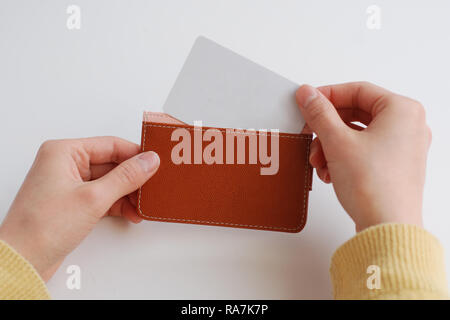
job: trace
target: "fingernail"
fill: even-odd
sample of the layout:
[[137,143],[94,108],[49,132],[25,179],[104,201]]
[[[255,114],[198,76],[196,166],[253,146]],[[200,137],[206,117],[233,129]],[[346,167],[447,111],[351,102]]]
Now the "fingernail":
[[159,166],[160,160],[158,154],[152,151],[148,151],[148,152],[141,153],[137,158],[139,163],[145,172],[149,172],[154,170]]
[[305,108],[309,105],[312,100],[317,97],[317,90],[314,88],[308,85],[303,85],[297,90],[296,95],[298,104],[302,107]]

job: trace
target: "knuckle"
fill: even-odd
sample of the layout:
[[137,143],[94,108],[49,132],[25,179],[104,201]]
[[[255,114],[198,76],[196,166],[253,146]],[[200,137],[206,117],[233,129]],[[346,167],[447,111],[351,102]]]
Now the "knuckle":
[[390,94],[392,95],[382,96],[384,97],[380,98],[381,104],[392,106],[394,108],[399,109],[404,108],[406,109],[407,108],[407,104],[405,104],[404,97],[399,96],[395,94]]
[[115,147],[121,140],[122,139],[114,136],[102,136],[101,139],[110,143],[111,145]]
[[359,81],[355,83],[357,84],[357,85],[361,87],[368,87],[373,86],[373,83],[372,83],[368,81]]
[[411,99],[410,100],[409,106],[410,110],[410,114],[411,113],[415,116],[421,119],[425,119],[425,109],[422,104],[418,101]]
[[118,177],[122,183],[129,185],[129,184],[136,185],[137,185],[136,181],[138,180],[140,171],[139,170],[136,165],[135,165],[130,162],[124,162],[118,166],[117,169],[117,173]]
[[415,120],[425,122],[425,109],[423,105],[418,101],[413,99],[398,95],[394,95],[388,98],[388,103],[394,107],[400,112],[411,119],[415,119]]
[[43,142],[40,147],[42,149],[48,149],[50,147],[54,146],[56,144],[57,140],[47,140]]
[[368,81],[358,81],[353,83],[353,86],[359,90],[357,91],[364,90],[371,90],[377,87],[376,85]]
[[[406,98],[401,96],[396,96],[396,100],[398,104],[399,105],[403,106],[403,111],[407,112],[408,115],[416,119],[420,120],[424,120],[425,118],[425,109],[422,104],[418,101],[410,98]],[[399,100],[403,100],[403,102],[401,101]]]
[[41,145],[38,152],[40,154],[47,153],[51,152],[55,150],[59,143],[59,140],[45,140]]
[[324,103],[323,102],[321,97],[319,97],[310,102],[310,105],[308,105],[308,111],[311,123],[312,122],[320,122],[324,118],[326,111],[326,107]]

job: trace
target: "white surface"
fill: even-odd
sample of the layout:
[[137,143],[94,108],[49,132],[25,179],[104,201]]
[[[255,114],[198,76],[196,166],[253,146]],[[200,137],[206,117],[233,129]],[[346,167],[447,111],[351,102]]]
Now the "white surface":
[[[375,1],[382,8],[382,29],[377,31],[366,29],[366,9],[372,1],[187,1],[36,1],[0,0],[0,104],[1,108],[0,219],[5,214],[31,163],[39,146],[45,139],[113,134],[139,143],[141,115],[144,108],[159,112],[195,38],[202,34],[292,80],[317,85],[354,80],[368,80],[420,100],[425,106],[434,137],[429,159],[424,208],[425,226],[440,239],[450,256],[448,185],[450,174],[449,80],[450,34],[450,1]],[[310,198],[310,212],[305,230],[299,234],[290,234],[150,222],[134,226],[113,218],[105,219],[67,259],[48,285],[54,298],[83,298],[331,298],[328,272],[330,257],[335,249],[354,234],[352,224],[337,202],[332,189],[315,179]],[[66,267],[72,264],[80,265],[82,272],[82,289],[74,292],[66,288]],[[82,11],[82,28],[77,31],[66,30],[66,9],[69,4],[78,4]]]
[[299,85],[253,62],[201,35],[196,40],[164,104],[163,111],[184,122],[192,125],[196,121],[201,120],[203,126],[227,128],[260,129],[277,129],[283,133],[300,133],[306,124],[296,103],[295,93]]

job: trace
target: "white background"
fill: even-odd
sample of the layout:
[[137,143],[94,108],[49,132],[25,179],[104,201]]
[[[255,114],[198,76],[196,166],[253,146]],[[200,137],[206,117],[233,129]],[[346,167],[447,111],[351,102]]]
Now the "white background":
[[[448,181],[450,176],[449,130],[450,56],[450,1],[257,1],[240,0],[226,1],[105,1],[36,1],[0,0],[0,137],[2,153],[0,159],[0,220],[4,217],[41,143],[47,139],[104,135],[115,135],[139,143],[142,110],[160,111],[167,95],[196,37],[204,35],[296,82],[316,85],[357,80],[368,80],[419,100],[425,105],[434,137],[429,159],[424,208],[425,227],[440,239],[450,257],[450,226]],[[106,218],[66,260],[48,284],[52,297],[65,299],[92,298],[332,298],[328,269],[331,256],[335,249],[354,234],[353,224],[340,207],[331,187],[315,179],[311,194],[308,223],[301,234],[290,234],[152,222],[131,225],[117,218]],[[82,272],[82,286],[80,291],[66,289],[66,268],[72,264],[80,265]],[[69,4],[79,5],[82,11],[81,30],[69,31],[66,27],[66,9]],[[369,30],[366,26],[366,7],[376,3],[382,10],[382,30]]]

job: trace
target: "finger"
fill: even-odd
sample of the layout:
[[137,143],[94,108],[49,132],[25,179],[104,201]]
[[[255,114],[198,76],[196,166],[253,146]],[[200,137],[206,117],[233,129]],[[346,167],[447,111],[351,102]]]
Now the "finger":
[[345,107],[350,108],[360,109],[374,116],[380,111],[378,108],[383,101],[383,98],[395,95],[393,93],[383,88],[367,82],[354,82],[350,83],[324,86],[317,88],[321,93],[330,100],[330,101],[337,109]]
[[327,166],[320,168],[316,168],[316,172],[318,176],[324,183],[328,183],[330,182],[330,178],[329,171]]
[[319,139],[317,138],[315,139],[314,139],[310,146],[311,150],[310,161],[311,165],[316,169],[316,172],[318,176],[323,182],[328,183],[330,182],[330,177],[326,159]]
[[316,172],[318,176],[323,182],[328,183],[330,182],[329,175],[329,171],[327,165],[326,159],[319,139],[315,138],[311,144],[311,149],[310,162],[312,166],[316,169]]
[[136,208],[138,204],[137,198],[138,200],[138,195],[137,191],[133,192],[128,195],[129,202],[130,201]]
[[308,85],[303,85],[296,91],[296,98],[302,114],[310,128],[314,131],[321,140],[322,143],[331,143],[331,140],[338,137],[348,129],[329,100],[316,89]]
[[109,207],[117,200],[133,192],[143,185],[150,177],[154,175],[158,168],[160,163],[159,155],[152,151],[145,152],[131,158],[121,163],[115,168],[105,175],[97,180],[91,181],[89,187],[93,188],[96,190],[95,194],[102,194],[102,202]]
[[313,134],[313,132],[309,126],[307,125],[309,124],[305,124],[305,125],[302,131],[301,130],[301,134]]
[[135,207],[128,201],[126,205],[125,205],[122,213],[122,217],[133,223],[137,224],[141,222],[142,222],[143,219],[137,214],[136,207]]
[[86,181],[95,180],[103,176],[109,172],[117,166],[117,164],[113,163],[104,163],[106,164],[91,165],[89,170],[89,174],[85,179],[83,176],[83,180]]
[[328,168],[326,168],[326,173],[324,178],[323,181],[328,184],[331,183],[331,178]]
[[106,215],[118,217],[122,217],[134,223],[138,223],[142,221],[142,218],[138,215],[136,211],[136,207],[132,205],[127,197],[122,197],[122,198],[115,202],[108,211]]
[[77,139],[88,156],[90,164],[116,163],[120,163],[134,156],[140,152],[140,146],[127,140],[116,137],[106,136],[102,137],[94,137]]
[[312,166],[317,169],[326,166],[326,159],[319,139],[315,138],[311,144],[310,147],[310,155],[309,160]]

